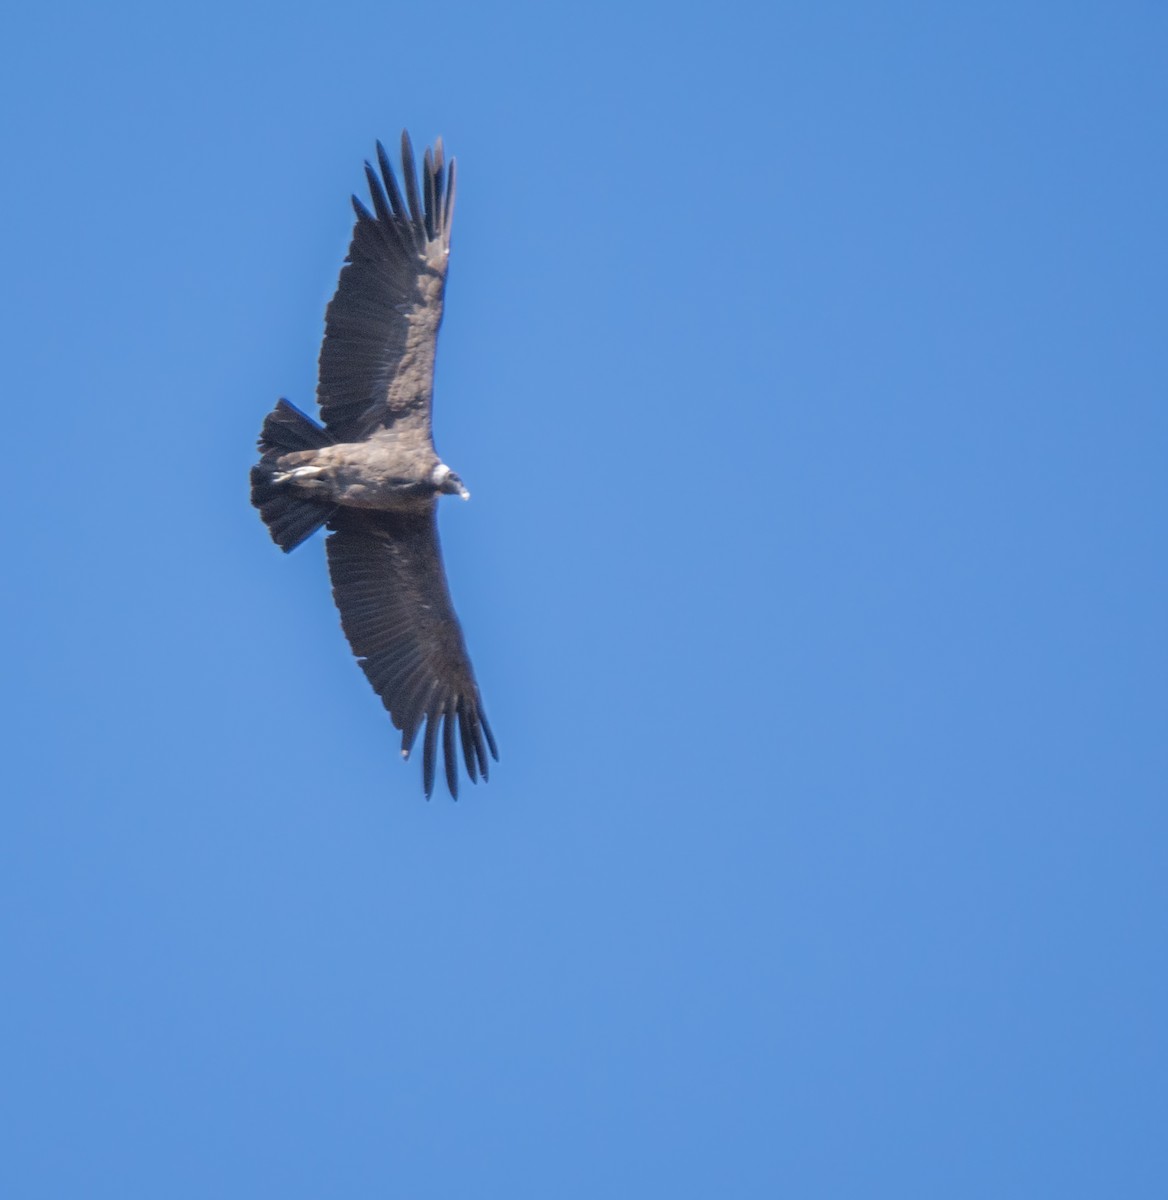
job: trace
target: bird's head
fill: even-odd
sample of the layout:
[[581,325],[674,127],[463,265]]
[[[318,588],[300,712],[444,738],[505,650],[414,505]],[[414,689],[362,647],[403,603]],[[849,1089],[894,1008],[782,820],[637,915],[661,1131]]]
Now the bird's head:
[[464,485],[460,477],[455,473],[444,463],[439,463],[434,468],[432,474],[432,482],[439,492],[449,494],[456,494],[465,500],[469,500],[470,494]]

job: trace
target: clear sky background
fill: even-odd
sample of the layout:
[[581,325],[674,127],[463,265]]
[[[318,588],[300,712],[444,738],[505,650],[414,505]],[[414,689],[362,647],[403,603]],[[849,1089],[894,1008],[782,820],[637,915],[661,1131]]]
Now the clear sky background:
[[[4,394],[4,800],[0,833],[0,1194],[6,1197],[508,1197],[1157,1197],[1168,1195],[1166,452],[1168,448],[1168,13],[1158,4],[400,4],[26,5],[0,27]],[[246,477],[261,419],[279,395],[311,405],[322,317],[346,247],[363,158],[407,125],[420,144],[442,132],[461,169],[436,406],[437,446],[474,493],[441,511],[448,573],[503,758],[489,784],[429,802],[339,632],[318,538],[285,559],[248,506]]]

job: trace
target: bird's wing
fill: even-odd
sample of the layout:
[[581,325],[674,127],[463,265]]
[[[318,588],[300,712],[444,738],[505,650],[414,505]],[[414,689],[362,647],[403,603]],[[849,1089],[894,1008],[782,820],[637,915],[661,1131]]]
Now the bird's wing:
[[406,514],[352,509],[340,509],[330,521],[327,554],[334,595],[349,644],[397,728],[402,729],[402,754],[407,758],[420,727],[425,723],[423,773],[426,796],[432,793],[440,723],[446,780],[452,795],[458,797],[458,759],[456,742],[460,744],[467,773],[474,783],[478,774],[488,778],[488,754],[497,759],[496,745],[482,708],[478,687],[450,597],[441,558],[434,503],[427,512]]
[[393,426],[396,436],[429,443],[435,344],[441,321],[455,189],[455,162],[445,163],[441,139],[424,154],[420,195],[412,147],[403,131],[402,160],[405,191],[404,201],[382,143],[376,145],[381,178],[365,163],[373,207],[372,214],[355,195],[352,199],[357,218],[346,262],[326,313],[325,334],[319,358],[318,398],[325,426],[338,442],[363,441],[378,429]]

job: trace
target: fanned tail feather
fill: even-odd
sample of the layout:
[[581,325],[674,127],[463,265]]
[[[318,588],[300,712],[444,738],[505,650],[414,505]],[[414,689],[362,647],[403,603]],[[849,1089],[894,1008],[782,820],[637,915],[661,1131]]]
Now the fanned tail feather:
[[285,453],[316,449],[332,444],[334,439],[311,418],[282,398],[265,419],[258,444],[263,457],[251,470],[251,502],[259,511],[275,543],[286,553],[298,546],[327,521],[335,510],[335,506],[310,499],[294,491],[288,485],[273,482],[276,458]]

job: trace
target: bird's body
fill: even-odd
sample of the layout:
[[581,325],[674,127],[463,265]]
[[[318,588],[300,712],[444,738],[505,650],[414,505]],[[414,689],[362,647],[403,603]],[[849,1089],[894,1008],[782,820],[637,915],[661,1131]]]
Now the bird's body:
[[288,452],[271,460],[276,472],[274,478],[304,492],[314,500],[350,507],[387,511],[420,511],[433,504],[441,479],[452,477],[442,472],[443,465],[434,452],[401,445],[390,431],[375,435],[365,442],[333,444],[316,449]]
[[488,757],[498,756],[446,584],[437,535],[436,502],[442,493],[470,497],[458,476],[437,455],[430,435],[434,356],[442,312],[454,191],[454,162],[444,165],[441,142],[425,154],[420,193],[409,139],[403,134],[402,151],[406,197],[403,201],[386,154],[378,143],[381,179],[365,164],[375,212],[371,213],[354,197],[357,221],[336,294],[328,306],[317,393],[324,427],[282,399],[266,418],[259,442],[261,461],[251,470],[252,498],[278,546],[289,552],[324,524],[331,531],[326,545],[334,595],[350,645],[401,734],[404,757],[424,725],[423,777],[426,795],[432,791],[440,730],[448,789],[458,796],[458,747],[470,779],[488,775]]

